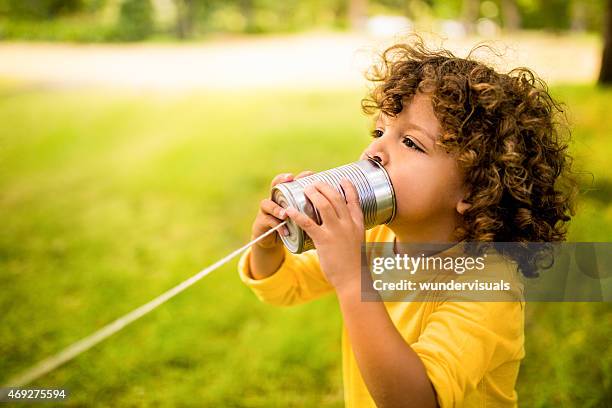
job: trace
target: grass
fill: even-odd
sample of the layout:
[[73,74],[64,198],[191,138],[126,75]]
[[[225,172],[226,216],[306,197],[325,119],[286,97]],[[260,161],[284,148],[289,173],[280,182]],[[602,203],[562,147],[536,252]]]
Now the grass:
[[117,41],[117,31],[114,25],[102,21],[102,19],[88,16],[78,16],[74,17],[67,17],[34,21],[23,20],[12,18],[0,18],[0,39],[5,40],[33,41],[70,42],[84,42],[82,43]]
[[[355,160],[368,141],[366,120],[359,112],[359,92],[289,93],[263,91],[247,93],[171,95],[23,88],[4,82],[0,86],[0,313],[0,382],[156,296],[247,241],[259,200],[268,194],[268,183],[275,173],[308,169],[318,171]],[[67,405],[118,406],[343,406],[340,345],[341,317],[333,295],[293,308],[278,308],[260,303],[238,279],[235,262],[231,262],[167,304],[31,386],[66,387],[72,392]],[[612,386],[612,352],[610,347],[612,310],[609,304],[529,304],[527,308],[526,355],[517,386],[522,406],[603,406]],[[612,94],[588,86],[565,86],[553,89],[568,105],[575,125],[573,150],[582,169],[596,175],[594,190],[585,195],[571,230],[571,239],[584,241],[609,240],[612,235],[611,176],[607,167],[612,150],[612,122],[607,118]]]

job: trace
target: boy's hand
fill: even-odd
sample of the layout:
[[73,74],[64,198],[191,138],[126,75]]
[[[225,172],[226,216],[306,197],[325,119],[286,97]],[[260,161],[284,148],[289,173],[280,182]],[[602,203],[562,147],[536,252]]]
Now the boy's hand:
[[359,290],[361,261],[361,245],[365,239],[365,231],[362,211],[360,205],[357,191],[352,183],[346,179],[342,179],[341,185],[346,195],[346,199],[330,185],[322,182],[316,182],[308,186],[304,190],[305,195],[309,198],[318,211],[322,221],[321,225],[317,225],[316,221],[292,207],[286,208],[287,215],[311,237],[316,247],[321,267],[331,285],[339,292],[349,288]]
[[[282,212],[283,208],[269,198],[261,200],[259,210],[252,226],[252,234],[251,239],[255,238],[280,224],[287,216]],[[283,244],[278,235],[279,233],[287,235],[288,230],[285,226],[278,231],[266,237],[255,244],[260,247],[265,249],[269,249],[282,246]],[[315,174],[311,171],[304,171],[294,177],[292,173],[285,173],[275,176],[272,181],[270,187],[271,188],[280,183],[287,182],[313,174]]]

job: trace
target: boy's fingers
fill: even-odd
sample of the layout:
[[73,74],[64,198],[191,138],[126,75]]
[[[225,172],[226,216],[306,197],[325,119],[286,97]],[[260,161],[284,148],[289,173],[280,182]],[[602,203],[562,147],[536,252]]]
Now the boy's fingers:
[[293,173],[283,173],[276,176],[275,176],[271,182],[270,187],[271,188],[280,183],[285,182],[292,181],[292,180],[308,176],[314,174],[314,172],[312,171],[303,171],[296,176],[294,177]]
[[293,207],[287,207],[287,213],[290,218],[313,239],[317,239],[320,228],[316,223],[316,222],[306,215]]
[[326,224],[334,223],[339,217],[332,203],[313,185],[309,185],[305,187],[304,192],[308,199],[312,202],[314,206],[318,211],[321,217],[322,222],[324,225]]
[[275,185],[280,183],[283,182],[289,181],[293,178],[293,174],[291,173],[283,173],[274,177],[271,183],[270,188],[274,187]]
[[279,205],[270,199],[263,199],[260,204],[260,207],[264,213],[272,215],[279,219],[283,220],[286,218],[286,214],[283,208]]
[[330,184],[319,182],[313,184],[321,194],[325,196],[332,205],[335,211],[339,218],[344,218],[350,216],[344,197],[334,188]]
[[346,179],[342,179],[340,183],[344,191],[346,199],[348,210],[353,221],[358,223],[363,224],[363,212],[360,205],[358,193],[354,185],[350,181]]
[[294,179],[296,179],[308,176],[314,174],[314,172],[312,171],[307,171],[309,170],[305,171],[304,171],[298,174]]
[[[282,222],[270,215],[264,215],[257,229],[252,231],[254,236],[258,236],[267,231],[279,225]],[[277,233],[282,234],[283,227]],[[266,237],[266,240],[270,240],[270,237]]]

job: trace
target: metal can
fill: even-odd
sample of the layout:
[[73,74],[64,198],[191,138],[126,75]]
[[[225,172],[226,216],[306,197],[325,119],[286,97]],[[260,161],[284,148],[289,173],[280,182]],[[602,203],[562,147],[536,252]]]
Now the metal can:
[[[340,184],[342,177],[350,180],[356,188],[358,193],[360,206],[363,212],[365,229],[369,229],[377,225],[387,224],[394,219],[396,211],[396,203],[394,190],[389,176],[377,156],[365,159],[317,173],[289,182],[278,184],[271,189],[271,199],[284,208],[291,206],[304,213],[321,225],[320,215],[309,199],[304,195],[304,187],[317,181],[325,182],[333,187],[345,197],[343,189]],[[300,253],[314,248],[314,243],[307,233],[294,223],[291,219],[287,218],[287,227],[290,235],[280,237],[284,244],[291,253]]]

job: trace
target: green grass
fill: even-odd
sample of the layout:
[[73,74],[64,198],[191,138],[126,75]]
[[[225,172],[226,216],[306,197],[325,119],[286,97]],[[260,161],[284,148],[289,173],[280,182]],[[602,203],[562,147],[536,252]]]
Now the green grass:
[[[0,86],[0,303],[0,382],[156,296],[247,241],[259,200],[268,194],[268,183],[276,173],[309,169],[318,171],[355,160],[368,141],[366,119],[359,112],[359,92],[252,92],[217,94],[168,95],[27,88],[4,82]],[[72,392],[67,405],[132,406],[343,406],[340,339],[341,319],[334,295],[294,308],[278,308],[260,303],[238,279],[234,260],[159,309],[32,385],[66,387]],[[527,351],[517,389],[523,406],[602,406],[612,383],[612,353],[610,348],[612,309],[608,304],[528,304]],[[564,86],[553,91],[569,105],[575,125],[573,149],[583,169],[595,174],[597,190],[585,196],[571,231],[573,240],[609,240],[612,234],[609,158],[612,154],[612,124],[608,117],[612,94],[586,86]]]
[[117,37],[116,33],[117,31],[113,25],[104,22],[99,18],[84,16],[76,16],[74,17],[67,17],[34,21],[23,20],[11,18],[0,18],[0,39],[4,40],[66,42],[86,42],[84,43],[116,41]]

